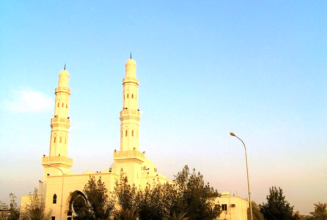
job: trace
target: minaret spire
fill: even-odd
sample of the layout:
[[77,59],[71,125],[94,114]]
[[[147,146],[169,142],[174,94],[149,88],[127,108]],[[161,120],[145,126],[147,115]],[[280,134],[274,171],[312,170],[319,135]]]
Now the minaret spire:
[[66,64],[65,62],[64,69],[65,71],[66,69]]
[[132,59],[132,52],[130,52],[130,59]]

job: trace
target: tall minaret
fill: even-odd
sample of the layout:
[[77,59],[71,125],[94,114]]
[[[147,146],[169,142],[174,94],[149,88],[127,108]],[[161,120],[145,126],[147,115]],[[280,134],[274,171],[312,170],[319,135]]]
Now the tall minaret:
[[71,93],[70,89],[68,88],[69,80],[69,74],[66,70],[66,64],[64,70],[60,71],[59,75],[58,86],[55,90],[56,97],[55,102],[54,116],[51,120],[51,131],[50,142],[49,157],[43,157],[42,164],[44,165],[51,164],[55,164],[56,167],[61,167],[64,169],[69,169],[72,165],[72,159],[67,158],[68,131],[70,124],[70,120],[68,116],[69,106],[69,97]]
[[62,156],[67,157],[68,130],[70,126],[70,121],[68,116],[69,106],[69,97],[71,93],[70,89],[68,87],[69,79],[69,75],[68,71],[64,68],[59,74],[59,79],[58,86],[55,91],[56,96],[55,103],[54,116],[51,120],[51,130],[50,145],[49,156]]
[[69,78],[69,74],[66,70],[66,64],[64,68],[59,74],[58,86],[55,90],[56,97],[55,102],[54,116],[51,120],[51,130],[50,143],[49,156],[43,155],[42,160],[42,164],[44,168],[43,175],[43,182],[40,182],[39,191],[44,197],[42,198],[46,200],[46,195],[47,181],[48,177],[53,176],[57,176],[65,174],[70,171],[73,164],[73,160],[67,157],[68,131],[70,124],[70,120],[68,116],[69,104],[69,97],[71,93],[70,89],[68,88]]
[[121,125],[120,132],[120,151],[129,151],[134,150],[139,151],[139,130],[140,112],[138,108],[138,89],[139,81],[136,77],[136,62],[132,58],[132,56],[130,56],[125,65],[125,77],[122,82],[123,88],[123,108],[120,114]]

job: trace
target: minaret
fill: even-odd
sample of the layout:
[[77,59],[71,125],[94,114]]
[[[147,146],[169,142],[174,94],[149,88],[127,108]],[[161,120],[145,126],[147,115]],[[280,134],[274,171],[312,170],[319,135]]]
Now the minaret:
[[54,116],[51,120],[51,131],[50,142],[49,157],[43,156],[42,163],[45,167],[60,167],[64,171],[69,170],[72,165],[72,159],[68,158],[67,156],[68,134],[68,130],[70,126],[70,120],[68,116],[69,106],[69,97],[71,93],[70,89],[68,88],[69,78],[69,74],[66,70],[66,64],[64,68],[59,74],[58,86],[55,90],[56,97],[55,102]]
[[120,114],[121,125],[120,132],[120,151],[129,151],[134,150],[139,151],[139,130],[140,112],[138,108],[138,89],[139,81],[136,77],[136,62],[130,56],[125,65],[125,77],[122,82],[123,88],[123,108]]

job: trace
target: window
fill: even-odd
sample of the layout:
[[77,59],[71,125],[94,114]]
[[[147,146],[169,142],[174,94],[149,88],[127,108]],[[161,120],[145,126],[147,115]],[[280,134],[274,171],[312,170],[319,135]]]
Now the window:
[[57,107],[59,107],[59,103],[60,104],[58,101]]
[[56,204],[57,202],[57,195],[55,193],[53,196],[53,204]]
[[56,137],[54,137],[54,143],[56,143]]
[[126,129],[125,136],[129,135],[128,134],[128,131]]
[[133,100],[134,97],[132,93],[131,97]]
[[52,216],[51,220],[55,220],[55,216]]
[[134,136],[134,131],[132,129],[132,136]]
[[129,98],[129,94],[127,94],[127,98]]
[[222,209],[223,211],[227,211],[227,204],[222,204]]
[[144,165],[143,170],[146,170],[146,166],[145,167]]
[[62,137],[60,137],[60,143],[62,143]]
[[68,108],[68,104],[66,104],[66,108]]

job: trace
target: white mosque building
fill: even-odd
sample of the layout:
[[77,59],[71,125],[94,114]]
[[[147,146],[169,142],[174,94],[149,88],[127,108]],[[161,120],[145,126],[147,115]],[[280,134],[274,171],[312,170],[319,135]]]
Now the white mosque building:
[[[46,210],[52,210],[52,220],[69,219],[73,219],[73,212],[71,192],[75,192],[79,193],[83,196],[82,192],[91,175],[95,176],[97,180],[101,176],[102,181],[105,182],[108,191],[113,191],[116,179],[119,179],[122,172],[127,176],[129,183],[141,188],[154,179],[161,183],[172,182],[165,176],[157,172],[157,168],[151,160],[145,156],[145,152],[139,152],[139,131],[140,111],[138,107],[138,89],[139,81],[136,76],[136,62],[131,58],[125,63],[125,77],[122,82],[123,88],[123,106],[120,115],[121,126],[120,127],[120,150],[112,152],[114,161],[110,168],[104,170],[100,173],[95,173],[91,171],[86,171],[81,174],[76,174],[70,171],[73,164],[73,159],[68,157],[68,142],[70,122],[69,115],[69,100],[71,92],[69,88],[69,74],[65,67],[59,74],[59,79],[58,86],[55,91],[55,105],[54,116],[51,120],[51,130],[49,156],[43,155],[42,160],[42,164],[44,168],[43,175],[43,181],[39,181],[39,195],[45,204]],[[216,199],[216,203],[224,204],[223,209],[225,215],[217,219],[246,219],[246,210],[248,206],[248,202],[240,197],[233,198],[227,194],[223,194],[223,196]],[[29,202],[29,195],[24,195],[21,199],[21,209]],[[229,204],[232,200],[233,204]]]

